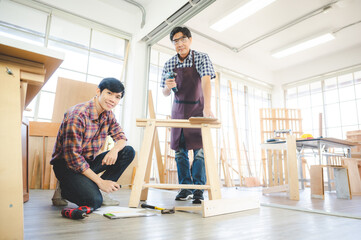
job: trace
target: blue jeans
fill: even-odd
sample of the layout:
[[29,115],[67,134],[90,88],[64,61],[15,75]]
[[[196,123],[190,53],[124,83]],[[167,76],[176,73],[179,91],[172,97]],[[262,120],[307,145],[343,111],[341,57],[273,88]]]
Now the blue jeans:
[[203,149],[194,149],[193,151],[194,155],[194,159],[191,168],[188,156],[188,151],[186,148],[186,143],[184,137],[183,130],[181,133],[179,145],[179,150],[175,152],[175,160],[177,164],[179,184],[185,184],[206,185],[206,176],[204,158]]
[[[61,161],[54,163],[53,170],[60,184],[62,197],[80,206],[88,206],[96,209],[100,207],[103,201],[103,199],[98,186],[91,180],[82,174],[75,172],[67,167],[65,161]],[[117,159],[114,165],[102,165],[102,160],[108,152],[108,151],[98,155],[93,161],[89,163],[91,169],[97,174],[105,171],[100,177],[105,180],[117,181],[121,175],[134,159],[135,153],[134,149],[130,146],[127,146],[119,152]]]

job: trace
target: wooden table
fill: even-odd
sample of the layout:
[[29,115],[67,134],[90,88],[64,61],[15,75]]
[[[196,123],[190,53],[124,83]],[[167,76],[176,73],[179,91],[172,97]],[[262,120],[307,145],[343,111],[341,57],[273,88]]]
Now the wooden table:
[[[311,139],[297,139],[296,142],[297,150],[298,154],[297,155],[299,167],[299,180],[301,183],[301,188],[304,189],[304,182],[309,181],[304,178],[302,168],[302,159],[301,161],[302,156],[301,151],[308,149],[316,150],[319,157],[319,164],[323,165],[322,161],[325,157],[325,165],[327,165],[329,161],[330,156],[340,155],[338,154],[329,152],[329,148],[340,148],[345,149],[346,152],[343,156],[350,158],[351,156],[351,148],[356,145],[355,143],[348,141],[340,139],[332,138],[315,138]],[[261,148],[277,147],[278,144],[280,148],[287,142],[283,141],[277,141],[273,142],[261,144]],[[331,186],[332,185],[328,184],[328,190],[331,191]],[[328,177],[329,180],[329,171],[327,171]]]

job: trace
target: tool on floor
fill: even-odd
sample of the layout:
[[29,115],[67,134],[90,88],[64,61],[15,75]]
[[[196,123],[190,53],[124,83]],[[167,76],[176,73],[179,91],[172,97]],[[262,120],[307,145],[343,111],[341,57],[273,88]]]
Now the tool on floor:
[[61,212],[62,216],[67,218],[74,219],[83,219],[87,216],[85,212],[76,208],[64,208]]
[[81,206],[77,208],[64,208],[61,212],[62,216],[67,218],[74,219],[83,219],[88,216],[86,215],[91,213],[95,210],[93,208],[86,206]]
[[77,209],[82,211],[86,213],[87,214],[89,214],[93,212],[95,210],[93,208],[86,206],[81,206],[77,208]]
[[175,213],[175,209],[174,208],[170,209],[160,208],[155,206],[149,205],[145,203],[142,203],[141,206],[143,208],[147,208],[152,209],[161,210],[161,213],[164,214],[171,214]]
[[[166,75],[166,79],[175,79],[175,78],[177,74],[178,73],[172,72],[168,72]],[[173,87],[172,89],[174,93],[178,92],[178,91],[177,87]]]

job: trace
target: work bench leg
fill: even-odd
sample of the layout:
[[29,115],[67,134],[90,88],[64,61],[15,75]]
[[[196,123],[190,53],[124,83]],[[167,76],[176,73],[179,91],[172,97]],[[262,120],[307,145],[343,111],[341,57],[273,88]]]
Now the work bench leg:
[[153,149],[154,143],[155,124],[155,120],[149,120],[145,129],[144,138],[142,144],[138,161],[137,171],[136,172],[134,182],[131,193],[129,203],[129,207],[134,207],[134,208],[138,207],[141,195],[142,188],[145,178],[148,163],[151,156],[150,154],[152,149]]
[[217,172],[217,167],[212,140],[211,129],[208,124],[202,124],[201,130],[202,132],[202,138],[204,154],[206,171],[207,175],[207,182],[208,180],[210,186],[210,190],[208,191],[210,200],[221,199],[220,181]]

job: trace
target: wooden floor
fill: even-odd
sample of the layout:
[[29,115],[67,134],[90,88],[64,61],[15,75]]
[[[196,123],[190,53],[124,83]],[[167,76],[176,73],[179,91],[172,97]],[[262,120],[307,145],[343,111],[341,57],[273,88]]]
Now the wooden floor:
[[[285,192],[266,196],[261,196],[260,189],[223,188],[222,193],[223,198],[241,197],[256,194],[260,196],[262,206],[258,209],[207,218],[202,218],[200,212],[179,212],[169,215],[158,214],[154,216],[111,220],[95,213],[82,220],[72,220],[61,217],[61,207],[55,207],[51,205],[52,190],[30,190],[30,200],[24,204],[24,233],[25,239],[88,239],[212,239],[343,239],[360,239],[361,231],[361,220],[352,217],[361,217],[361,197],[357,196],[350,200],[340,200],[335,198],[335,193],[326,193],[326,200],[310,199],[307,191],[301,191],[301,201],[297,202],[288,200]],[[186,202],[173,201],[177,192],[164,190],[149,190],[148,203],[165,207],[172,207],[176,205],[192,205],[190,201]],[[130,193],[130,189],[122,189],[112,195],[121,202],[120,206],[127,206]],[[331,216],[333,211],[350,217]],[[318,212],[327,214],[317,214],[303,211],[306,210]],[[70,203],[69,207],[76,206]]]

